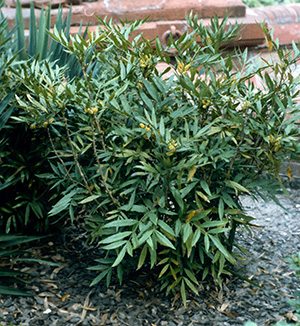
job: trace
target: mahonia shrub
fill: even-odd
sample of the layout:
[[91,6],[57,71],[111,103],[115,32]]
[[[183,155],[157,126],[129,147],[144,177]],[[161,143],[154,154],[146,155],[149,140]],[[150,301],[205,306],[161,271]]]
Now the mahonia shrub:
[[[13,77],[22,83],[23,93],[18,94],[18,102],[26,114],[23,120],[35,127],[45,128],[51,143],[52,156],[49,157],[53,170],[49,177],[57,180],[56,185],[63,188],[62,196],[49,213],[50,217],[65,211],[73,220],[79,216],[83,217],[90,232],[90,240],[97,243],[106,252],[91,269],[100,271],[92,285],[106,277],[108,285],[113,273],[122,281],[123,273],[128,267],[153,269],[167,293],[179,293],[186,304],[186,289],[198,293],[198,281],[210,276],[221,286],[223,274],[228,274],[237,257],[234,250],[236,229],[241,226],[250,232],[253,218],[246,215],[239,200],[241,194],[249,194],[254,198],[273,198],[284,189],[278,174],[281,161],[299,153],[297,122],[299,118],[297,79],[292,75],[294,65],[299,59],[299,50],[294,44],[292,53],[281,49],[277,42],[272,41],[270,32],[262,26],[271,47],[278,53],[279,62],[263,63],[258,58],[248,59],[247,51],[225,49],[227,42],[238,36],[240,25],[227,25],[226,17],[221,23],[215,16],[208,28],[192,14],[187,20],[190,30],[175,41],[170,38],[168,48],[163,47],[158,40],[147,40],[136,32],[144,21],[122,22],[118,25],[106,20],[100,20],[101,27],[93,34],[89,32],[86,39],[78,35],[68,39],[54,28],[52,38],[64,46],[66,52],[76,56],[82,70],[82,78],[66,78],[64,69],[48,62],[23,63]],[[262,86],[257,88],[253,81],[255,75],[263,80]]]

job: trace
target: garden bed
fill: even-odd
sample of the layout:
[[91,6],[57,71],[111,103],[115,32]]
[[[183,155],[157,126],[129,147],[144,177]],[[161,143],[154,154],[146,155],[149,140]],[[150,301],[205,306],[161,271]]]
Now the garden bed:
[[61,268],[42,265],[29,266],[27,270],[35,280],[23,288],[35,295],[31,298],[0,296],[0,322],[4,326],[14,325],[31,326],[45,325],[50,326],[72,326],[79,325],[98,326],[102,325],[121,326],[127,325],[134,326],[195,326],[199,325],[214,326],[243,326],[245,321],[251,320],[260,325],[268,326],[279,320],[287,320],[295,318],[292,307],[287,304],[286,300],[292,297],[294,291],[300,288],[300,284],[285,259],[300,249],[299,237],[300,233],[299,217],[300,211],[300,190],[290,190],[290,196],[281,196],[280,201],[289,211],[285,211],[272,202],[266,203],[261,202],[255,203],[247,197],[243,197],[243,203],[249,212],[258,218],[255,223],[263,228],[255,230],[252,238],[243,232],[238,235],[238,243],[250,251],[244,255],[245,261],[236,264],[235,270],[249,278],[254,282],[265,287],[261,289],[235,277],[230,279],[221,291],[210,282],[201,282],[199,289],[199,296],[192,295],[188,297],[187,307],[183,307],[179,300],[174,302],[173,297],[166,297],[164,292],[159,291],[159,286],[144,271],[131,274],[122,287],[114,285],[107,289],[103,283],[93,288],[88,287],[96,273],[87,269],[100,254],[97,248],[88,247],[82,248],[85,238],[74,228],[69,229],[65,239],[59,238],[47,239],[43,245],[32,248],[36,258],[44,259],[61,264]]

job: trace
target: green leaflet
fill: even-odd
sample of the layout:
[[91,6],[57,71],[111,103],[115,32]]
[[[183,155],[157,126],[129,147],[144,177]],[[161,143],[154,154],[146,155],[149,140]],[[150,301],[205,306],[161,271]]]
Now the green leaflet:
[[214,236],[209,234],[208,237],[209,235],[209,237],[221,253],[223,253],[223,254],[227,259],[229,261],[233,264],[235,263],[235,259],[232,257],[221,243],[218,238]]
[[126,219],[122,220],[119,220],[111,222],[108,223],[104,225],[104,228],[121,227],[128,226],[132,226],[138,223],[138,221],[131,219]]
[[126,231],[122,232],[119,232],[104,239],[99,242],[101,244],[106,244],[113,243],[117,241],[121,240],[127,237],[132,234],[132,231]]
[[157,238],[157,241],[161,243],[163,245],[172,249],[176,250],[176,249],[170,240],[159,231],[158,232],[156,229],[155,234]]

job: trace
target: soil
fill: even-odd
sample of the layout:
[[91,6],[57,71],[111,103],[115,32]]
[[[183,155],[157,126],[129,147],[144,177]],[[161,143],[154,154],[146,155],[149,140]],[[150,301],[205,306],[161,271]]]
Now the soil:
[[57,266],[33,263],[22,263],[21,267],[31,276],[31,282],[21,288],[33,293],[33,297],[17,297],[0,295],[0,326],[35,326],[40,325],[55,326],[95,325],[128,326],[191,326],[202,325],[213,326],[242,325],[250,319],[260,325],[271,325],[280,320],[295,320],[294,308],[287,303],[287,299],[292,298],[295,291],[300,289],[300,282],[285,260],[300,249],[300,190],[290,190],[290,196],[279,196],[279,200],[287,210],[281,208],[272,202],[264,203],[263,201],[253,202],[248,196],[242,199],[244,207],[256,218],[256,224],[262,227],[254,229],[252,238],[247,232],[240,230],[237,235],[238,244],[249,250],[243,256],[243,260],[239,261],[235,267],[236,272],[246,277],[263,288],[258,287],[236,276],[227,279],[222,290],[210,281],[200,282],[199,290],[200,296],[190,294],[186,307],[178,300],[161,292],[159,286],[152,276],[143,271],[129,275],[122,286],[116,284],[107,288],[104,281],[91,288],[90,283],[97,275],[96,271],[87,270],[87,267],[95,265],[94,260],[101,256],[100,249],[90,246],[84,246],[86,234],[79,234],[74,227],[70,227],[65,235],[50,238],[31,248],[32,257],[60,264]]

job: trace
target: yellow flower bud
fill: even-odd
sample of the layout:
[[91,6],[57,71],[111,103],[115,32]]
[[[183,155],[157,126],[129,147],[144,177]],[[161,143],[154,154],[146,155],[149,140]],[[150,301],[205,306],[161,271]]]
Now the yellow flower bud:
[[139,62],[140,60],[140,65],[142,68],[146,68],[151,58],[151,56],[149,55],[142,54],[140,59]]
[[178,145],[177,141],[176,143],[174,139],[171,139],[168,145],[168,149],[169,151],[167,153],[168,156],[172,156],[176,151],[176,148]]
[[268,138],[269,142],[272,144],[275,142],[274,137],[273,135],[269,135]]
[[141,128],[145,128],[145,125],[142,123],[139,124]]
[[45,121],[43,124],[44,127],[46,128],[48,125],[49,124],[48,121]]
[[179,73],[181,74],[186,73],[189,69],[191,65],[192,64],[189,64],[185,65],[182,61],[178,61],[178,66],[177,68]]
[[211,45],[212,43],[212,41],[209,35],[208,35],[206,39],[207,39],[207,44]]
[[274,147],[274,152],[276,153],[277,152],[281,149],[281,145],[278,143],[276,143]]
[[175,146],[172,144],[171,143],[168,147],[170,151],[174,151],[175,150]]
[[88,108],[83,110],[85,111],[85,112],[89,114],[94,114],[94,113],[93,109]]
[[246,109],[250,107],[251,106],[251,102],[247,100],[243,103],[242,108],[245,109]]

